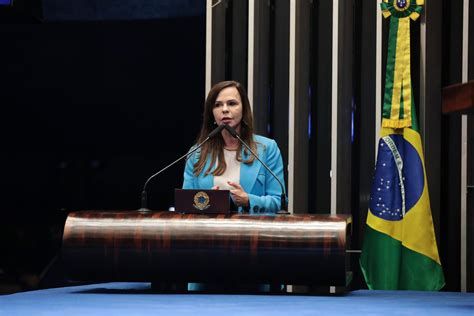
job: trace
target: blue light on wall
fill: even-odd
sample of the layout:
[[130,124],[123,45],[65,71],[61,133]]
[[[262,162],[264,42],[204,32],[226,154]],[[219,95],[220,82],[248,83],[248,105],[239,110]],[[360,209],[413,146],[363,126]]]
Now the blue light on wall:
[[354,124],[356,107],[354,99],[352,99],[352,103],[351,120],[351,143],[354,143],[355,135],[355,122]]
[[[311,139],[312,133],[312,129],[311,108],[310,106],[308,117],[308,138]],[[312,100],[312,88],[310,85],[308,88],[308,94],[309,104],[311,104]]]
[[13,0],[0,0],[0,5],[11,5],[11,4]]
[[46,21],[97,21],[120,20],[152,20],[170,18],[183,17],[204,16],[206,11],[206,1],[186,0],[76,0],[72,1],[56,0],[42,0],[43,14]]

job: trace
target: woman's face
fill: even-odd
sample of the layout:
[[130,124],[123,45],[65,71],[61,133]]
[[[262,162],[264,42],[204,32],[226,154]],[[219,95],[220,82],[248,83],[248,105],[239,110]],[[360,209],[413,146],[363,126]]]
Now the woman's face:
[[226,124],[231,126],[239,132],[240,132],[240,127],[243,114],[243,108],[241,99],[240,95],[238,91],[235,87],[227,87],[220,91],[216,99],[213,110],[214,119],[218,126],[219,125]]

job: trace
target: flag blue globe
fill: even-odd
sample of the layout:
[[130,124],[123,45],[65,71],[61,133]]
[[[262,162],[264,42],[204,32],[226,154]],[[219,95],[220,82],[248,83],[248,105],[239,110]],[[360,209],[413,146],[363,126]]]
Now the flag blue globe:
[[400,174],[394,157],[394,153],[383,139],[379,140],[378,156],[374,179],[372,187],[370,203],[370,210],[372,214],[385,220],[394,221],[398,221],[403,219],[403,208],[402,187],[401,182],[403,182],[405,197],[405,214],[409,212],[410,210],[420,198],[423,191],[424,183],[423,165],[418,153],[413,145],[403,138],[403,135],[391,134],[390,137],[395,145],[398,152],[403,163]]

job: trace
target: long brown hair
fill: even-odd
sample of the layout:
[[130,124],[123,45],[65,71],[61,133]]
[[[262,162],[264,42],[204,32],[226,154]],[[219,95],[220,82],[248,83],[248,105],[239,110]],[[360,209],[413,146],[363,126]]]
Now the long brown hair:
[[[235,87],[238,91],[241,98],[243,111],[240,132],[240,137],[248,144],[252,151],[256,152],[257,146],[253,138],[253,118],[249,100],[246,92],[244,88],[239,82],[233,81],[223,81],[214,85],[209,92],[205,102],[203,114],[203,122],[197,143],[204,141],[210,132],[216,127],[213,112],[216,100],[220,92],[224,89],[230,87]],[[222,135],[220,134],[212,138],[207,143],[203,145],[200,152],[199,159],[194,166],[194,175],[198,176],[204,169],[208,155],[211,154],[211,163],[205,173],[207,175],[211,173],[215,176],[222,175],[226,169],[226,165],[224,157],[224,141]],[[242,161],[241,152],[242,146],[240,142],[237,151],[237,160]],[[242,162],[247,164],[252,164],[255,158],[251,155],[248,159]],[[217,168],[213,171],[215,165],[217,160]],[[248,155],[247,149],[244,149],[245,154]]]

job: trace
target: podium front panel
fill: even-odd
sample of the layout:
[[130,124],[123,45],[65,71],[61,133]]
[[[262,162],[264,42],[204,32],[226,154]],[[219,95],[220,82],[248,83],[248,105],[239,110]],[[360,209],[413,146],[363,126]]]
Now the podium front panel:
[[111,212],[91,211],[82,211],[69,214],[65,225],[62,254],[70,279],[80,281],[142,281],[267,283],[345,286],[348,261],[346,250],[348,243],[350,217],[343,215],[296,215],[274,216],[199,214],[179,214],[172,212],[158,212],[142,213],[134,211]]

